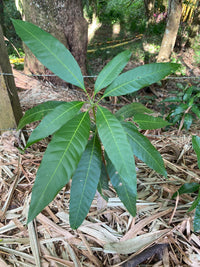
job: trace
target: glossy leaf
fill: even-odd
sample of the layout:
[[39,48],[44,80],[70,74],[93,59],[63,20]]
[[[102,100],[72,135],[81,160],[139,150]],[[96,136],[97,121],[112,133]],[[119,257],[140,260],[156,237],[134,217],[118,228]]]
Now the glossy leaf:
[[103,88],[107,87],[111,82],[117,78],[117,77],[121,72],[124,68],[128,62],[130,58],[132,53],[129,51],[127,50],[122,52],[112,59],[102,70],[99,74],[95,83],[95,94],[101,90]]
[[198,196],[196,198],[193,202],[191,206],[188,210],[188,212],[190,212],[196,208],[200,201],[200,191],[199,189]]
[[135,114],[144,113],[153,113],[153,111],[147,108],[143,105],[139,103],[135,102],[124,106],[115,113],[115,116],[118,118],[122,117],[124,119],[129,118],[135,115]]
[[178,191],[173,194],[172,198],[175,198],[179,192],[179,195],[191,193],[195,192],[199,189],[200,185],[197,183],[193,182],[191,183],[186,183],[181,186],[178,190]]
[[160,154],[148,139],[148,138],[144,136],[139,132],[135,128],[133,124],[129,122],[123,122],[122,125],[128,138],[128,140],[132,148],[133,154],[148,165],[148,166],[156,171],[166,177],[167,175],[163,160]]
[[54,110],[47,114],[40,124],[34,130],[29,138],[27,143],[26,148],[36,142],[56,132],[64,124],[75,116],[83,105],[83,102],[78,101],[74,101],[72,102],[68,102],[58,106]]
[[190,130],[189,129],[191,126],[193,119],[192,114],[188,113],[186,113],[184,117],[184,127],[186,130]]
[[50,202],[54,199],[57,194],[68,182],[71,177],[75,171],[77,167],[82,154],[87,144],[89,135],[90,127],[90,120],[88,112],[82,113],[76,116],[71,120],[69,121],[56,132],[52,140],[48,146],[41,163],[37,173],[36,179],[33,187],[32,194],[31,202],[29,210],[28,218],[28,222],[32,221]]
[[191,88],[190,86],[186,91],[183,97],[184,102],[185,101],[188,101],[191,97],[193,90],[192,86]]
[[147,130],[156,129],[164,127],[168,125],[170,125],[170,123],[166,121],[159,117],[154,117],[144,114],[136,114],[133,119],[135,123],[137,123],[142,130]]
[[178,64],[168,63],[153,63],[151,64],[143,65],[122,74],[116,79],[114,81],[106,90],[103,97],[110,96],[115,96],[124,95],[135,92],[136,91],[144,87],[157,82],[158,81],[159,81],[171,73],[177,70],[179,66]]
[[36,121],[40,120],[46,115],[52,111],[58,106],[66,102],[56,101],[48,101],[33,107],[33,108],[26,111],[25,114],[20,121],[17,130],[21,129],[26,126],[26,125]]
[[128,141],[125,133],[121,124],[111,112],[104,108],[99,106],[97,110],[97,114],[96,119],[98,132],[103,145],[106,152],[113,165],[120,176],[126,183],[131,185],[136,183],[136,173],[134,160],[130,145]]
[[134,177],[128,181],[126,178],[119,175],[111,161],[107,158],[106,157],[107,165],[107,169],[111,182],[119,197],[122,202],[126,208],[134,218],[135,214],[136,216],[136,208],[137,190],[137,184],[136,177]]
[[72,229],[77,229],[81,224],[85,218],[89,211],[92,202],[96,192],[101,172],[101,146],[97,137],[97,135],[95,135],[92,140],[90,140],[83,154],[76,170],[73,176],[72,180],[70,198],[70,225]]
[[192,136],[192,142],[193,148],[197,156],[198,166],[200,170],[200,137],[198,136]]
[[63,44],[50,34],[46,32],[40,28],[28,22],[19,20],[12,20],[16,31],[19,36],[22,40],[29,48],[41,63],[62,79],[67,82],[75,85],[81,88],[85,91],[84,83],[82,74],[80,68],[78,64],[72,55],[69,51]]

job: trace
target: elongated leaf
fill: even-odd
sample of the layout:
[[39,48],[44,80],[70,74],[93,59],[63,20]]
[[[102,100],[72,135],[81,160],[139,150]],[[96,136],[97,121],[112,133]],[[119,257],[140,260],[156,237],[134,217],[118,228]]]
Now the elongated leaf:
[[191,97],[193,91],[193,87],[189,87],[186,91],[183,97],[184,102],[185,101],[188,101]]
[[111,161],[110,161],[107,156],[106,160],[107,162],[107,169],[111,182],[119,197],[122,202],[132,216],[135,216],[136,214],[136,206],[137,190],[137,186],[136,177],[133,178],[128,181],[127,179],[119,175]]
[[188,107],[188,105],[182,103],[182,104],[179,105],[171,114],[171,116],[176,116],[183,113]]
[[99,74],[95,83],[95,94],[103,88],[104,88],[110,84],[121,72],[124,68],[128,62],[130,58],[132,53],[131,52],[127,50],[127,51],[122,52],[112,59],[102,70]]
[[188,210],[188,212],[190,212],[196,208],[200,201],[200,191],[199,189],[198,196],[196,198],[193,202],[191,206]]
[[200,170],[200,137],[198,136],[192,136],[192,142],[193,148],[197,156],[198,166]]
[[66,123],[75,116],[82,106],[83,102],[78,101],[75,101],[71,102],[65,103],[57,107],[51,112],[46,115],[46,116],[39,125],[39,126],[35,128],[27,142],[26,148],[36,142],[56,132],[59,128]]
[[136,130],[133,124],[128,122],[123,122],[122,125],[128,138],[128,140],[132,148],[132,150],[135,156],[136,156],[141,160],[146,163],[149,167],[153,169],[157,172],[161,174],[166,177],[167,175],[163,160],[160,154],[146,137]]
[[47,102],[40,104],[36,106],[31,109],[27,110],[25,114],[20,121],[17,130],[21,129],[26,125],[36,121],[41,120],[41,119],[55,108],[60,105],[66,102],[56,101],[47,101]]
[[132,103],[128,105],[126,105],[124,106],[115,113],[115,116],[119,119],[121,117],[123,117],[123,119],[129,118],[135,115],[135,114],[144,113],[153,113],[153,111],[147,108],[143,105],[140,103],[134,102],[136,103]]
[[173,194],[172,198],[175,198],[179,192],[180,196],[182,194],[188,193],[186,194],[195,192],[199,189],[200,185],[197,183],[193,182],[191,183],[186,183],[181,186],[178,190],[178,191]]
[[23,21],[19,20],[12,20],[17,33],[23,41],[29,48],[41,63],[62,79],[67,82],[75,85],[81,88],[85,91],[84,83],[82,74],[77,62],[67,48],[54,37],[40,28],[28,22]]
[[179,66],[178,64],[168,63],[151,63],[153,64],[149,64],[138,67],[132,70],[126,72],[122,74],[116,79],[114,81],[106,90],[104,94],[104,97],[109,96],[116,96],[123,95],[134,92],[144,87],[154,83],[162,79],[171,73],[177,70]]
[[71,120],[66,123],[63,127],[56,132],[44,155],[43,159],[37,173],[36,179],[33,187],[30,207],[29,209],[28,222],[32,221],[43,209],[45,207],[52,201],[57,194],[67,183],[73,174],[78,165],[79,161],[88,141],[89,134],[90,128],[90,120],[88,112],[77,115]]
[[98,132],[106,152],[109,158],[113,164],[115,168],[118,173],[127,184],[136,184],[136,172],[135,167],[134,160],[129,142],[121,124],[111,112],[106,109],[102,107],[98,107],[96,119]]
[[171,124],[171,123],[168,122],[163,120],[162,118],[158,117],[154,117],[144,114],[136,114],[133,120],[139,125],[140,129],[144,130],[151,129],[156,129],[164,127]]
[[92,202],[96,192],[101,172],[101,147],[96,134],[91,141],[90,140],[83,154],[76,170],[73,176],[72,180],[70,200],[70,225],[72,229],[77,229],[81,224],[89,211]]
[[163,102],[182,102],[182,98],[181,97],[173,96],[171,97],[169,97],[163,100]]
[[188,113],[186,113],[184,117],[184,127],[186,130],[190,130],[189,129],[191,126],[193,119],[193,118],[192,114]]
[[197,202],[195,213],[193,227],[194,225],[194,230],[195,232],[200,231],[200,192],[199,190],[198,204]]
[[196,115],[199,119],[200,117],[200,111],[198,107],[199,106],[193,105],[191,109]]
[[101,172],[101,173],[99,181],[97,188],[98,191],[105,200],[108,201],[108,197],[104,195],[104,191],[103,193],[104,190],[109,190],[109,179],[106,169],[105,165],[102,161]]

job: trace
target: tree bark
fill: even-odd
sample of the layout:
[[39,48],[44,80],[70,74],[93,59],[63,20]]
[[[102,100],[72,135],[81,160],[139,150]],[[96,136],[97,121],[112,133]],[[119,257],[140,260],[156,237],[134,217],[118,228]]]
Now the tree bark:
[[[17,125],[22,116],[22,111],[20,105],[14,80],[14,77],[11,75],[6,75],[0,74],[0,115],[1,113],[0,120],[0,133],[2,129],[15,128]],[[0,60],[0,73],[12,73],[11,65],[10,64],[7,51],[1,26],[0,27],[0,49],[1,53]]]
[[[44,30],[50,33],[64,44],[74,56],[82,70],[83,74],[86,74],[86,62],[87,46],[88,26],[86,21],[83,16],[82,0],[34,0],[23,0],[23,11],[25,20],[34,24],[40,27]],[[25,60],[25,71],[27,72],[43,74],[48,74],[49,72],[32,54],[28,48],[25,48],[26,59]]]
[[170,59],[172,51],[173,51],[177,35],[180,23],[181,16],[182,12],[182,1],[180,0],[169,0],[168,20],[167,23],[161,46],[157,60],[157,62],[168,62]]
[[188,29],[189,34],[188,39],[185,45],[185,47],[192,47],[194,44],[196,36],[199,34],[200,26],[200,3],[198,3],[198,5],[195,11],[194,12],[194,17],[191,25],[190,26],[189,31]]
[[154,22],[154,12],[155,0],[144,0],[144,3],[146,14],[148,21],[148,25]]

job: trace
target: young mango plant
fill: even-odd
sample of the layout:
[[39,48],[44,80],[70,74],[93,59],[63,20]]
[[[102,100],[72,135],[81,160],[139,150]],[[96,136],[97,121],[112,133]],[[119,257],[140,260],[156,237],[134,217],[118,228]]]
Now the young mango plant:
[[[184,194],[190,194],[194,193],[198,191],[198,193],[193,202],[191,206],[188,210],[188,212],[190,212],[195,209],[195,212],[193,224],[194,230],[195,232],[200,231],[200,184],[195,182],[190,182],[192,183],[186,183],[181,186],[176,193],[173,194],[172,198],[174,198],[178,195],[177,194],[181,195]],[[199,169],[200,169],[200,137],[198,136],[192,136],[192,142],[193,148],[197,156],[197,161]]]
[[[119,197],[132,216],[136,216],[137,183],[134,154],[157,172],[165,176],[167,175],[161,156],[148,139],[141,134],[135,124],[142,129],[155,129],[170,124],[160,118],[154,118],[147,114],[152,112],[139,103],[133,103],[122,108],[114,114],[100,104],[102,99],[109,96],[119,96],[134,92],[162,79],[178,68],[178,64],[164,63],[144,65],[119,75],[131,57],[131,51],[122,52],[109,62],[99,74],[94,85],[94,93],[92,97],[87,93],[80,68],[71,53],[56,39],[48,33],[32,24],[18,20],[13,20],[16,31],[24,42],[44,65],[65,81],[81,88],[88,97],[87,105],[88,109],[84,112],[80,110],[86,102],[79,101],[65,102],[52,101],[41,104],[27,111],[17,127],[22,129],[26,124],[38,120],[42,120],[32,133],[25,148],[52,134],[52,139],[47,148],[37,173],[33,188],[28,217],[28,222],[34,219],[55,197],[62,188],[72,179],[70,198],[70,222],[71,228],[75,229],[79,227],[87,215],[97,189],[102,195],[105,184],[110,180]],[[98,98],[98,91],[105,89],[103,95]],[[128,118],[132,118],[135,123],[124,121]]]

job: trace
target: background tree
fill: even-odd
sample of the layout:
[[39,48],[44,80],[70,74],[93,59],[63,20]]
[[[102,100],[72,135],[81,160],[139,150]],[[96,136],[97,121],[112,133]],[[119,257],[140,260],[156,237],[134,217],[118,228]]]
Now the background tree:
[[[86,73],[86,64],[87,42],[87,38],[88,26],[83,14],[82,0],[40,0],[22,0],[23,8],[23,19],[36,25],[40,27],[50,33],[55,37],[61,41],[69,50],[73,55],[79,64],[83,72]],[[25,52],[26,56],[25,63],[25,71],[28,71],[32,73],[49,73],[39,61],[35,58],[27,47],[25,47]]]
[[[14,77],[11,75],[8,76],[0,74],[0,115],[1,113],[0,120],[0,129],[2,129],[15,128],[17,125],[22,116],[22,113],[16,88],[14,80]],[[1,53],[0,60],[0,73],[12,73],[11,65],[10,64],[6,47],[2,30],[1,25],[0,26],[0,55]]]
[[170,57],[174,47],[178,31],[180,23],[182,11],[182,1],[180,0],[169,0],[168,11],[168,18],[164,35],[162,41],[159,53],[157,60],[159,62],[166,62],[170,60]]

